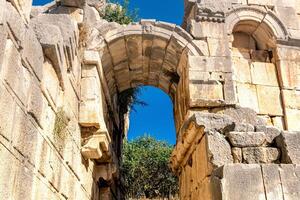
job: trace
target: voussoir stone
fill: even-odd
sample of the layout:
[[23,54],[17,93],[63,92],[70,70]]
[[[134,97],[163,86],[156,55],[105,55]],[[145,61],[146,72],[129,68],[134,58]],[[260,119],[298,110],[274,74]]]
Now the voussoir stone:
[[265,134],[262,132],[230,132],[226,134],[232,146],[237,147],[256,147],[260,146],[265,142],[266,138]]

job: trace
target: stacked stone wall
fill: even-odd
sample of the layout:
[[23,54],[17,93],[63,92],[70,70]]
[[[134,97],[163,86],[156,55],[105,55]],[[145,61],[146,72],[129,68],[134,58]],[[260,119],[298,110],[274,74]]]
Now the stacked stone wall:
[[[1,1],[0,22],[0,58],[1,80],[0,87],[1,99],[0,148],[1,166],[0,193],[1,199],[92,199],[98,197],[98,191],[97,181],[93,179],[94,163],[83,158],[80,153],[81,143],[81,132],[78,124],[79,84],[81,73],[78,50],[78,31],[77,22],[68,16],[61,15],[45,16],[40,16],[34,20],[29,20],[30,8],[22,7],[26,15],[22,14],[15,5],[22,2],[15,1],[11,2]],[[56,24],[61,20],[61,26]],[[46,29],[41,32],[42,27]]]

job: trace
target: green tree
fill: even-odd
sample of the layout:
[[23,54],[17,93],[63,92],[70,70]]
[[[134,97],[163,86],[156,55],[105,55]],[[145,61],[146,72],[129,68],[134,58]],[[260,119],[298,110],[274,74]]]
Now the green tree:
[[172,173],[168,165],[170,156],[172,151],[173,147],[165,142],[161,141],[158,141],[152,137],[148,136],[144,136],[132,141],[124,143],[123,152],[123,161],[121,167],[121,171],[123,178],[125,193],[127,197],[136,198],[143,196],[145,196],[148,198],[163,197],[167,197],[170,195],[176,195],[178,192],[178,180],[176,176]]
[[111,0],[109,4],[107,5],[105,9],[105,13],[103,17],[105,19],[109,22],[116,22],[120,24],[128,24],[137,20],[138,19],[137,14],[138,10],[136,8],[134,11],[130,11],[129,8],[129,0],[124,0],[122,4],[119,3],[113,0]]

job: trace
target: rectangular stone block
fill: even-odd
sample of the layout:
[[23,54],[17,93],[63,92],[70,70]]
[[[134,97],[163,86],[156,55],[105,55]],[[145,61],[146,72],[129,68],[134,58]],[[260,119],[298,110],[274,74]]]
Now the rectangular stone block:
[[280,174],[283,194],[285,200],[295,200],[299,199],[300,193],[300,181],[299,174],[296,174],[295,166],[293,165],[289,165],[281,164],[280,167],[280,171],[279,169]]
[[36,76],[40,81],[42,80],[43,70],[43,63],[44,59],[43,50],[41,45],[38,40],[34,31],[31,27],[30,27],[26,29],[25,34],[24,42],[23,43],[22,58],[27,61]]
[[282,90],[282,93],[284,105],[286,108],[295,109],[296,109],[300,110],[300,91],[296,90]]
[[257,94],[259,106],[259,114],[276,115],[283,115],[281,98],[280,97],[280,92],[279,87],[274,87],[257,85]]
[[29,21],[30,17],[31,8],[32,4],[32,0],[9,0],[18,11],[23,18],[28,21]]
[[27,108],[28,113],[33,117],[40,126],[42,126],[42,122],[43,110],[43,103],[44,103],[43,99],[43,95],[40,86],[39,88],[39,83],[33,80],[31,80],[29,95],[28,103]]
[[300,151],[298,147],[298,145],[300,141],[300,132],[289,132],[285,131],[287,132],[282,132],[281,135],[276,138],[276,144],[281,150],[282,154],[281,159],[281,163],[294,164],[300,164]]
[[210,54],[210,56],[217,57],[228,57],[230,54],[228,43],[229,43],[227,39],[224,38],[220,39],[211,38],[207,38],[208,46]]
[[189,70],[195,70],[203,72],[232,72],[231,61],[228,57],[215,57],[197,56],[189,56],[188,59]]
[[277,73],[275,65],[273,63],[257,62],[252,62],[251,65],[251,71],[252,83],[254,84],[270,86],[278,86],[279,84],[278,80],[277,79]]
[[296,109],[291,109],[287,108],[286,110],[285,108],[285,117],[287,129],[290,131],[299,131],[300,129],[299,118],[300,120],[300,110]]
[[38,165],[39,159],[40,158],[35,155],[38,153],[38,143],[43,140],[38,130],[38,128],[33,125],[32,120],[21,108],[17,107],[16,114],[17,117],[15,119],[15,125],[13,129],[13,138],[12,145],[25,157],[29,160],[29,162],[35,165]]
[[241,164],[227,164],[217,170],[216,175],[218,172],[221,174],[222,188],[223,193],[222,196],[224,199],[237,200],[245,199],[250,200],[266,200],[263,181],[261,171],[260,165],[254,164],[247,164],[249,165]]
[[248,84],[244,84],[238,83],[236,84],[237,92],[237,96],[238,102],[240,106],[250,108],[256,111],[257,112],[259,112],[259,108],[257,95],[256,86],[254,85]]
[[233,70],[233,80],[235,80],[242,83],[251,83],[250,63],[250,61],[246,59],[242,58],[234,58],[233,56],[232,60]]
[[85,101],[80,103],[80,107],[79,120],[80,125],[84,127],[100,127],[99,112],[99,104],[94,100],[87,100]]
[[[281,60],[276,63],[277,68],[278,66],[279,76],[280,77],[279,79],[284,89],[291,89],[300,88],[300,77],[298,76],[300,73],[300,60],[296,61],[290,60],[292,61],[286,60]],[[286,53],[291,53],[292,55],[290,56],[293,56],[293,52],[286,51],[288,52]],[[297,53],[295,56],[297,55],[299,59],[299,55]],[[290,58],[293,59],[293,58],[294,57]]]
[[14,123],[14,117],[16,104],[12,96],[11,95],[3,85],[1,83],[0,88],[0,97],[1,95],[0,102],[0,133],[2,137],[6,138],[6,140],[11,141],[12,139],[12,130]]
[[265,147],[247,147],[242,149],[243,157],[244,162],[247,163],[251,164],[258,163],[275,163],[280,157],[280,152],[277,148]]
[[1,71],[3,59],[5,52],[5,48],[6,44],[7,36],[8,35],[6,25],[0,25],[0,74],[1,72]]
[[20,15],[13,5],[11,3],[7,2],[6,7],[6,18],[9,28],[9,29],[12,33],[12,39],[16,42],[18,46],[24,47],[24,43],[26,28],[25,24]]
[[97,80],[97,77],[90,77],[86,78],[82,78],[81,81],[81,101],[90,100],[95,100],[99,99],[99,84]]
[[189,84],[190,98],[190,105],[193,106],[199,106],[206,107],[220,105],[224,100],[223,87],[222,83],[221,83],[217,81],[200,81],[198,84],[197,81],[192,81],[197,83],[191,83]]
[[274,164],[269,164],[265,165],[262,165],[262,171],[264,183],[265,190],[266,196],[267,199],[278,200],[282,200],[283,198],[282,188],[281,184],[281,180],[279,172],[279,166]]
[[56,73],[53,67],[53,66],[49,60],[46,60],[43,65],[43,77],[42,84],[43,86],[46,90],[54,104],[56,105],[58,100],[60,87],[60,83]]
[[24,89],[24,73],[20,55],[17,49],[14,45],[14,44],[11,40],[7,40],[5,49],[5,53],[3,63],[1,75],[6,83],[7,83],[12,90],[22,103],[26,105],[27,95],[28,95]]
[[225,31],[226,31],[224,23],[213,23],[205,21],[196,22],[195,20],[191,20],[191,33],[196,39],[200,39],[208,37],[211,38],[217,38],[215,39],[225,38],[226,36]]

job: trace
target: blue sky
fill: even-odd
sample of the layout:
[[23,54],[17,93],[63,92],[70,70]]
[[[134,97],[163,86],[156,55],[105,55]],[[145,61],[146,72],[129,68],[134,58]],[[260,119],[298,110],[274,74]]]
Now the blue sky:
[[[173,115],[173,105],[168,95],[161,90],[153,87],[146,86],[141,88],[140,99],[148,104],[147,106],[134,105],[136,112],[132,111],[130,115],[130,127],[128,135],[129,141],[137,137],[145,134],[149,134],[160,140],[164,140],[172,144],[176,144],[176,136]],[[139,18],[146,19],[157,19],[157,20],[169,22],[181,25],[183,17],[183,12],[184,8],[183,4],[184,0],[130,0],[130,9],[138,8],[138,12]],[[33,0],[33,5],[42,5],[49,2],[49,0]]]

